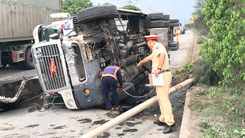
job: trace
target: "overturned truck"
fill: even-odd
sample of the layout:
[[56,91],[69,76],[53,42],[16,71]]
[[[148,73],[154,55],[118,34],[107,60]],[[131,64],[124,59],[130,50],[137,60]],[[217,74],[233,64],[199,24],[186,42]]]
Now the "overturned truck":
[[[150,49],[147,47],[144,36],[147,35],[154,34],[159,35],[159,41],[163,43],[169,52],[168,44],[173,42],[171,34],[170,23],[162,19],[162,13],[155,14],[158,23],[148,15],[138,11],[125,10],[119,9],[115,6],[111,5],[98,6],[85,9],[77,13],[76,17],[72,17],[68,14],[63,13],[61,14],[52,15],[53,18],[65,18],[60,21],[54,22],[50,25],[45,26],[41,25],[37,26],[34,31],[36,44],[32,48],[32,52],[35,66],[43,91],[48,94],[52,94],[57,93],[61,95],[67,108],[72,109],[81,109],[104,104],[102,85],[100,78],[104,68],[114,61],[118,62],[122,72],[122,75],[125,87],[124,89],[129,93],[134,95],[136,94],[135,87],[147,78],[147,74],[151,73],[151,63],[143,64],[143,68],[137,68],[136,66],[138,62],[151,53]],[[127,98],[127,96],[122,90],[118,90],[120,100]]]

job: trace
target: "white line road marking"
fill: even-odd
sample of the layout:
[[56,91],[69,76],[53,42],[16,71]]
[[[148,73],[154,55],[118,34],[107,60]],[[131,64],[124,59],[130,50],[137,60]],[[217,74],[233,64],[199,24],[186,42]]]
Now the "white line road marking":
[[0,81],[11,78],[11,76],[7,76],[9,77],[1,78]]

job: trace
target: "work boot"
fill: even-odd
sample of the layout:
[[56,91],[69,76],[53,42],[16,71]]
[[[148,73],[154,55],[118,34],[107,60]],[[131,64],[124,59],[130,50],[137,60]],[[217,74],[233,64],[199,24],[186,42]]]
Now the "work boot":
[[114,110],[114,107],[112,107],[111,110],[107,110],[108,114],[109,113]]
[[158,120],[153,122],[155,123],[153,124],[161,125],[162,126],[166,126],[167,124]]
[[119,110],[120,109],[119,105],[118,107],[115,107],[115,110]]
[[172,132],[172,130],[175,125],[174,123],[173,125],[169,126],[170,125],[166,125],[166,127],[164,131],[162,132],[165,134]]

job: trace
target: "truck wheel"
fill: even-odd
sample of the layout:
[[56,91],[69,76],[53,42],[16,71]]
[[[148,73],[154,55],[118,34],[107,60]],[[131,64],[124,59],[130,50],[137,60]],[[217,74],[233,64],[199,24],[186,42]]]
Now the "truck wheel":
[[169,23],[168,21],[157,20],[155,21],[151,21],[150,29],[151,28],[168,28],[170,24]]
[[179,24],[177,23],[170,23],[170,27],[179,27]]
[[78,22],[80,23],[84,23],[88,21],[107,17],[113,17],[111,18],[118,17],[118,13],[117,8],[115,5],[101,5],[103,6],[99,6],[87,8],[83,10],[80,11],[76,14]]
[[168,21],[170,17],[170,15],[163,15],[163,19],[162,20]]
[[180,21],[177,19],[170,19],[170,21],[169,19],[170,23],[178,23]]
[[78,31],[79,33],[80,31],[79,25],[80,26],[77,20],[77,17],[74,17],[72,18],[73,22],[73,26],[75,30],[75,31],[78,35]]
[[170,50],[173,51],[177,51],[179,48],[179,44],[178,46],[172,47],[170,47]]
[[27,69],[34,69],[33,59],[31,51],[31,48],[27,48],[25,56],[24,67]]
[[179,42],[172,42],[167,44],[169,45],[167,46],[171,47],[175,47],[179,45]]
[[170,26],[170,22],[168,21],[163,21],[164,23],[165,28],[171,27]]
[[7,62],[3,60],[1,64],[2,64],[2,67],[0,68],[5,68],[7,66]]
[[163,20],[163,13],[151,13],[153,14],[149,14],[149,16],[151,21],[158,20]]

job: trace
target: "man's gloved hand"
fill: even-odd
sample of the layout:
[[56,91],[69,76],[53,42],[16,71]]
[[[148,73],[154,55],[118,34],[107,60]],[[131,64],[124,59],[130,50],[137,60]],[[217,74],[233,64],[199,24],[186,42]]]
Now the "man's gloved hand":
[[124,85],[123,84],[119,86],[121,87],[119,88],[124,89]]

